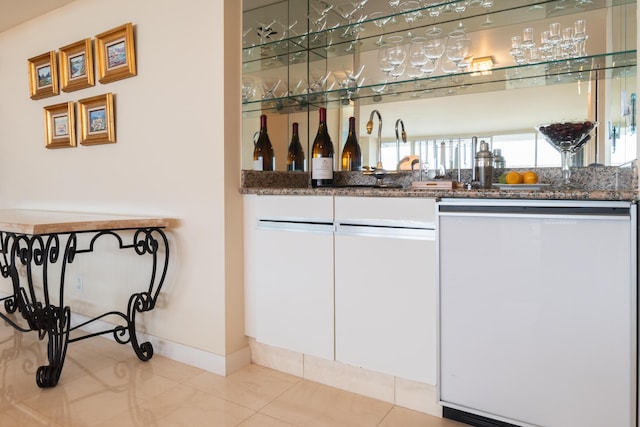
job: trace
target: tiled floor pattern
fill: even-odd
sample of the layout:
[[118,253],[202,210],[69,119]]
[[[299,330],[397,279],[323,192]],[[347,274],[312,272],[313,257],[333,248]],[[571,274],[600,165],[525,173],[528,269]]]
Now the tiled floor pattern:
[[231,375],[224,377],[156,355],[147,363],[139,361],[130,347],[99,337],[70,344],[61,380],[54,389],[39,389],[35,382],[36,368],[46,362],[46,346],[44,341],[39,341],[35,333],[21,334],[1,322],[0,327],[0,427],[58,426],[62,427],[85,426],[125,427],[130,426],[201,426],[283,427],[288,426],[375,427],[463,427],[463,424],[430,416],[370,398],[340,390],[256,365],[251,365]]

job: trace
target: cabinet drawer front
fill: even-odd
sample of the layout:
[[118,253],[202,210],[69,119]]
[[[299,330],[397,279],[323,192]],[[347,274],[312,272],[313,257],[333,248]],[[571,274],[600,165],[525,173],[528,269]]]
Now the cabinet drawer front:
[[435,199],[425,198],[406,198],[374,197],[370,198],[360,197],[339,197],[335,197],[335,217],[337,221],[351,220],[366,221],[396,221],[408,223],[414,222],[427,223],[434,223],[436,208]]
[[300,220],[305,220],[325,222],[333,222],[333,196],[257,196],[254,201],[255,210],[259,219]]

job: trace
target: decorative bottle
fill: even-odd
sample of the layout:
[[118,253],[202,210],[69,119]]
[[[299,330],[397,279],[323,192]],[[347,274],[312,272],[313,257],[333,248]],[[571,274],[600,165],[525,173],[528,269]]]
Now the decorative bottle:
[[355,117],[349,117],[349,129],[347,139],[342,152],[342,171],[360,171],[362,168],[362,153],[356,136],[355,123]]
[[258,171],[274,171],[275,159],[273,147],[269,138],[267,131],[267,115],[260,115],[260,129],[258,138],[254,146],[253,157],[253,170]]
[[304,159],[305,161],[304,153],[299,137],[299,130],[298,132],[299,125],[296,121],[292,125],[292,136],[291,141],[288,148],[287,163],[287,171],[304,171]]

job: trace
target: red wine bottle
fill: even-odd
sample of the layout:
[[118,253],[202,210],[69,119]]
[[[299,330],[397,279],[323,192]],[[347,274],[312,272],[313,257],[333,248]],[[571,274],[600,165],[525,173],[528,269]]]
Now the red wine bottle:
[[311,179],[312,187],[333,186],[333,164],[334,148],[327,129],[326,116],[326,108],[319,108],[319,127],[312,148],[312,170]]
[[292,125],[292,136],[290,144],[288,148],[287,165],[287,171],[304,171],[304,159],[305,161],[304,152],[302,146],[300,142],[298,130],[299,125],[296,121]]
[[260,115],[260,129],[258,138],[254,146],[253,159],[253,170],[260,171],[274,171],[275,160],[274,151],[267,132],[267,119],[266,115]]
[[341,160],[342,160],[342,171],[360,171],[362,167],[362,156],[361,149],[357,140],[355,126],[355,117],[349,117],[349,128],[347,140],[343,148]]

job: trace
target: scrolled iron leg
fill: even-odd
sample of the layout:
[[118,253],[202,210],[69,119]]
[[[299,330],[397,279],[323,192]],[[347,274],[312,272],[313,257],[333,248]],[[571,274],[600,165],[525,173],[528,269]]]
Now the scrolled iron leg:
[[36,382],[39,387],[44,388],[48,388],[56,386],[60,377],[64,363],[69,339],[70,317],[70,311],[69,307],[60,308],[54,307],[43,308],[42,314],[45,331],[48,339],[47,350],[49,365],[40,366],[36,373]]
[[126,318],[127,326],[119,326],[114,329],[114,336],[117,342],[121,344],[126,344],[130,342],[133,349],[138,358],[143,361],[147,361],[151,359],[154,352],[152,344],[148,342],[139,343],[136,331],[136,315],[137,313],[151,310],[153,306],[148,293],[144,292],[134,294],[130,297],[128,307]]

